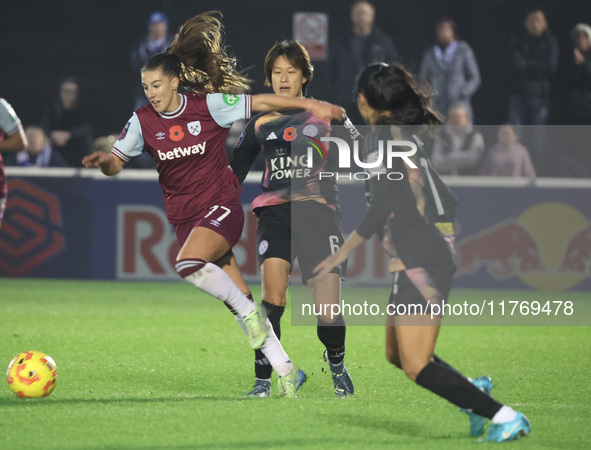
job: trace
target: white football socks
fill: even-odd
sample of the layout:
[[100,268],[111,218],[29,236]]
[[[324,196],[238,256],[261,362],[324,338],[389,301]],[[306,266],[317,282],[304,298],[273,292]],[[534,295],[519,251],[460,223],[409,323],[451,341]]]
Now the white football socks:
[[514,420],[516,416],[516,412],[510,407],[506,406],[502,406],[500,410],[496,413],[492,419],[492,423],[497,424],[508,422]]
[[[283,376],[289,374],[295,367],[284,350],[274,331],[269,319],[267,317],[266,322],[269,329],[269,334],[267,338],[260,349],[279,376]],[[242,319],[236,316],[236,319],[243,330],[244,330]]]
[[[251,313],[256,308],[256,303],[248,298],[235,284],[223,270],[216,265],[199,259],[193,260],[181,260],[176,264],[177,272],[187,281],[212,296],[225,302],[231,309],[237,313],[235,317],[243,330],[242,318]],[[269,334],[262,346],[261,350],[279,376],[288,375],[294,367],[279,341],[268,318],[266,322],[269,328]],[[195,272],[185,275],[196,267],[201,267]]]
[[184,279],[202,290],[212,296],[227,303],[241,317],[248,315],[255,309],[256,304],[249,299],[236,285],[226,273],[219,267],[212,263],[208,262],[199,269],[193,273],[184,277]]

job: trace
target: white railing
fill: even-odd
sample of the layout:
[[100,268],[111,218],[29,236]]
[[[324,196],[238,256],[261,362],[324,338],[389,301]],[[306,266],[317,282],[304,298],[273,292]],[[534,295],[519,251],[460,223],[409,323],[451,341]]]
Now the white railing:
[[[565,178],[526,178],[504,177],[472,176],[442,176],[443,181],[450,187],[458,186],[491,187],[524,187],[529,186],[533,187],[570,188],[591,189],[591,179]],[[8,177],[52,177],[71,178],[76,177],[121,180],[158,180],[158,175],[155,170],[143,169],[123,169],[120,174],[112,177],[106,177],[98,170],[92,170],[81,168],[50,168],[28,167],[6,167],[5,170]],[[262,172],[250,172],[246,178],[245,182],[260,183]],[[338,184],[347,184],[360,183],[356,180],[347,180],[342,173],[338,180]]]

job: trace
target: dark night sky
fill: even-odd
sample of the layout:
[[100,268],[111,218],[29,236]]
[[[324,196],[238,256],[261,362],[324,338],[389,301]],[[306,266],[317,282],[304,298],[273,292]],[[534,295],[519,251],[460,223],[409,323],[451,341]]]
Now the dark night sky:
[[[173,30],[192,15],[211,9],[223,10],[228,44],[254,82],[253,93],[266,91],[262,84],[262,62],[267,49],[277,40],[291,37],[293,12],[311,11],[330,13],[329,31],[332,38],[349,27],[349,2],[335,0],[261,1],[202,0],[198,1],[173,0],[121,1],[63,1],[55,2],[39,1],[11,2],[2,8],[0,33],[2,70],[0,77],[0,94],[11,103],[25,124],[38,121],[43,109],[56,98],[58,81],[64,76],[75,75],[80,79],[83,97],[92,107],[97,134],[118,133],[132,112],[133,83],[139,82],[139,76],[130,74],[129,55],[132,42],[145,32],[147,18],[154,9],[164,10],[169,16]],[[510,35],[521,28],[525,11],[534,4],[524,0],[376,0],[377,22],[393,39],[404,63],[417,71],[422,52],[433,42],[433,23],[441,15],[451,16],[456,21],[461,37],[473,47],[482,73],[483,84],[473,100],[479,123],[496,124],[505,122],[508,78],[508,46]],[[565,90],[563,67],[571,57],[570,31],[577,22],[591,23],[591,8],[588,0],[549,0],[538,2],[547,12],[551,29],[559,41],[561,49],[561,68],[555,80],[553,122],[560,123],[560,94]],[[316,64],[317,80],[311,86],[311,94],[322,99],[322,64]]]

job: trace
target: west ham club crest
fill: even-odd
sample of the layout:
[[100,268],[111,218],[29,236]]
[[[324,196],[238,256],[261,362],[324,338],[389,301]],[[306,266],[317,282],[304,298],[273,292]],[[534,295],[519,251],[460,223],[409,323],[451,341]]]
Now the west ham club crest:
[[195,121],[188,123],[188,125],[187,126],[190,133],[192,135],[196,136],[200,134],[201,130],[201,125],[200,121]]

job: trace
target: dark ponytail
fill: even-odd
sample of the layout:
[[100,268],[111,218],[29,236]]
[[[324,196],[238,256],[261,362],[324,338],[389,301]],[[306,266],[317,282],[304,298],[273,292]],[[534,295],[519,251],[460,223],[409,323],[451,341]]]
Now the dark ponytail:
[[176,77],[180,78],[181,74],[181,64],[180,60],[176,57],[167,53],[152,55],[144,64],[140,71],[142,73],[149,71],[153,71],[161,68],[163,74],[172,78]]
[[377,63],[369,66],[360,74],[357,84],[357,91],[363,94],[370,106],[379,112],[388,111],[389,115],[381,115],[379,124],[404,125],[437,125],[443,123],[440,115],[429,107],[431,96],[429,86],[425,85],[423,91],[415,77],[403,66],[397,63],[391,65],[383,63]]

